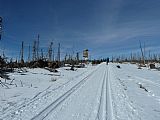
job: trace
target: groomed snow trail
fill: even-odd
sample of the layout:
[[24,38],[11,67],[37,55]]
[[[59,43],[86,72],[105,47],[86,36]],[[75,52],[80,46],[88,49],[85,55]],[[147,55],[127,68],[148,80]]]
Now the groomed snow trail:
[[[52,91],[47,95],[47,94],[38,100],[33,101],[33,103],[27,106],[22,109],[19,109],[20,113],[15,114],[17,115],[3,117],[8,120],[9,119],[18,120],[16,119],[31,120],[111,120],[113,119],[112,102],[111,95],[110,82],[109,67],[104,63],[102,64],[101,64],[91,72],[87,74],[82,78],[81,77],[74,80],[68,85],[67,84],[62,88],[56,89],[56,91]],[[57,96],[53,95],[54,96],[51,95],[56,93],[54,92],[56,92]],[[48,101],[52,101],[48,103],[47,104]],[[45,103],[46,101],[46,105],[44,105]],[[35,110],[31,110],[34,109],[35,107]]]
[[97,119],[98,120],[111,120],[112,116],[110,103],[111,101],[110,97],[109,90],[107,92],[107,88],[109,88],[108,76],[108,72],[107,65],[103,64],[95,71],[83,79],[77,84],[74,86],[59,98],[48,106],[37,115],[32,118],[32,120],[59,120],[85,120],[89,120],[87,119],[93,120]]

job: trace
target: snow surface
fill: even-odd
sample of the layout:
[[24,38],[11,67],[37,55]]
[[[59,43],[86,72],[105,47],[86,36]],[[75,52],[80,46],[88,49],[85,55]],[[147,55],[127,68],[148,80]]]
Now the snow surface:
[[[147,68],[137,69],[138,68],[136,65],[128,64],[120,64],[120,69],[117,68],[115,64],[112,64],[111,68],[112,74],[112,80],[111,85],[113,101],[114,115],[115,119],[118,120],[160,120],[160,71],[155,70],[151,70]],[[141,88],[139,87],[142,86]]]
[[[68,68],[59,68],[57,73],[49,72],[48,70],[39,68],[33,69],[29,69],[25,68],[17,71],[13,73],[9,73],[11,80],[7,80],[1,79],[9,88],[0,86],[0,120],[43,120],[41,119],[50,120],[116,120],[160,120],[160,71],[152,70],[145,68],[140,69],[135,65],[130,64],[109,64],[108,66],[104,63],[96,66],[89,65],[85,68],[79,68],[75,71],[65,70]],[[121,68],[117,68],[117,65],[120,65]]]

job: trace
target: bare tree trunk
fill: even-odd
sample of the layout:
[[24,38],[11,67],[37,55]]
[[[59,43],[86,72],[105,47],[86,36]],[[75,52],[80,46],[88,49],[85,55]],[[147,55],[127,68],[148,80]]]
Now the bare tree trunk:
[[140,45],[141,53],[142,57],[142,61],[145,66],[145,62],[144,53],[141,45],[141,41],[139,41]]

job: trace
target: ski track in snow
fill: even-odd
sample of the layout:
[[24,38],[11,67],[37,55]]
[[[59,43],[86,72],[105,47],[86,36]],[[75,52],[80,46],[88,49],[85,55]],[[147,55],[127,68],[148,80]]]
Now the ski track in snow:
[[[19,102],[16,106],[15,104],[14,107],[13,109],[11,106],[11,108],[4,111],[3,112],[1,115],[6,116],[4,115],[10,112],[10,114],[14,114],[15,113],[15,109],[14,108],[18,108],[17,109],[17,111],[25,107],[26,106],[27,106],[33,103],[41,98],[45,97],[47,95],[52,93],[50,92],[53,92],[63,87],[68,84],[75,79],[72,79],[66,82],[51,90],[48,89],[50,89],[52,85],[51,85],[47,88],[44,90],[40,92],[35,95],[34,96],[34,97],[26,101],[26,100],[22,102],[21,101],[19,105]],[[74,77],[78,77],[84,74],[86,72],[83,72],[78,75]]]
[[[62,84],[55,88],[50,91],[48,91],[50,87],[51,89],[51,86],[50,86],[44,90],[38,93],[32,98],[27,101],[23,101],[23,102],[13,107],[19,108],[17,110],[17,111],[25,107],[26,106],[28,106],[41,98],[45,97],[46,96],[59,89],[65,86],[74,80],[75,79],[72,79]],[[3,117],[6,113],[10,112],[12,114],[13,113],[14,114],[15,113],[15,109],[9,108],[11,109],[7,109],[7,110],[3,112]],[[87,71],[83,72],[80,74],[74,77],[76,78],[84,74],[84,73]]]
[[[50,99],[52,98],[48,97],[52,93],[56,91],[56,90],[59,91],[59,89],[68,86],[66,85],[73,81],[73,79],[67,82],[68,83],[63,84],[60,86],[56,88],[52,89],[52,91],[48,91],[48,90],[51,86],[49,87],[45,90],[39,93],[33,97],[30,101],[19,106],[17,110],[13,110],[15,111],[13,112],[8,113],[10,114],[4,115],[3,119],[8,119],[6,120],[13,119],[23,119],[22,117],[25,112],[28,112],[29,108],[32,112],[32,109],[36,108],[36,105],[37,107],[39,103],[43,104],[41,102],[42,98],[43,100]],[[33,115],[32,114],[25,119],[30,119],[34,120],[35,118],[35,120],[44,119],[46,117],[57,107],[64,101],[74,92],[84,84],[85,84],[85,83],[89,77],[93,75],[93,73],[95,73],[98,69],[97,67],[97,69],[93,71],[84,78],[81,80],[76,84],[55,100],[45,108],[42,109],[41,112],[35,114],[38,114],[32,118],[29,117]],[[81,74],[77,76],[77,77],[82,75]],[[26,115],[27,117],[27,114]]]
[[[97,70],[93,72],[87,76],[63,95],[58,99],[55,101],[45,109],[39,113],[39,114],[32,118],[32,120],[44,120],[42,119],[50,120],[54,119],[55,120],[63,120],[64,118],[69,120],[80,119],[87,119],[94,120],[92,119],[105,120],[111,120],[112,118],[110,102],[111,102],[110,94],[106,95],[111,91],[109,89],[107,93],[108,79],[108,75],[107,77],[106,74],[108,71],[108,69],[106,73],[106,65],[103,69],[104,72]],[[95,84],[97,88],[93,88],[90,90],[95,89],[94,95],[90,96],[84,94],[87,94],[88,84],[92,84],[89,82],[92,82],[93,78],[93,76],[98,75],[98,74],[95,73],[103,72],[99,74],[101,76],[98,80],[100,84]],[[79,109],[83,109],[84,105],[89,106],[86,108],[86,112],[82,112],[82,110],[79,111]],[[78,106],[76,104],[72,104],[74,103],[73,100],[76,101],[80,100],[79,101],[81,102],[78,102],[81,107]],[[68,110],[70,109],[75,109],[75,111],[71,113],[68,114]],[[88,96],[89,101],[85,100],[84,96]],[[96,101],[92,98],[94,97],[98,100]],[[63,114],[63,118],[61,115],[59,114]],[[87,103],[83,103],[83,101],[85,102]],[[76,106],[78,107],[76,108],[75,108]]]
[[[89,70],[87,68],[75,75],[70,76],[67,80],[56,85],[52,84],[37,93],[30,99],[25,100],[14,106],[3,111],[0,115],[1,115],[0,120],[148,120],[152,119],[155,120],[159,120],[160,116],[160,98],[159,87],[160,89],[159,73],[145,69],[139,70],[133,65],[128,64],[122,64],[120,70],[115,66],[118,64],[111,64],[107,65],[103,63]],[[148,90],[146,91],[141,88],[140,89],[140,84]],[[42,73],[45,74],[47,77],[47,73]],[[153,79],[152,76],[156,76]]]
[[87,76],[83,79],[70,89],[67,91],[61,96],[53,102],[43,110],[37,115],[32,118],[31,120],[42,120],[46,118],[55,108],[56,110],[56,106],[57,107],[64,101],[74,92],[82,85],[86,82],[86,81],[95,71],[92,72],[92,73]]

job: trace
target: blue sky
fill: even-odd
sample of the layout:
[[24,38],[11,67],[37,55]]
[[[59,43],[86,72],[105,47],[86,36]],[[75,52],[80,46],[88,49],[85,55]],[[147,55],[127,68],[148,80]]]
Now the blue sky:
[[59,42],[61,45],[62,57],[65,53],[72,54],[78,52],[82,52],[83,49],[89,49],[90,54],[92,58],[98,58],[122,54],[128,54],[132,52],[140,52],[139,45],[139,40],[146,44],[146,51],[159,52],[160,46],[160,13],[159,15],[160,7],[160,0],[0,0],[0,16],[2,16],[4,21],[3,26],[4,26],[2,39],[0,42],[1,54],[3,50],[9,57],[19,57],[19,51],[21,47],[21,41],[24,41],[25,45],[25,55],[28,56],[28,46],[33,44],[33,41],[37,39],[37,34],[40,34],[40,47],[46,50],[52,40],[56,51]]

